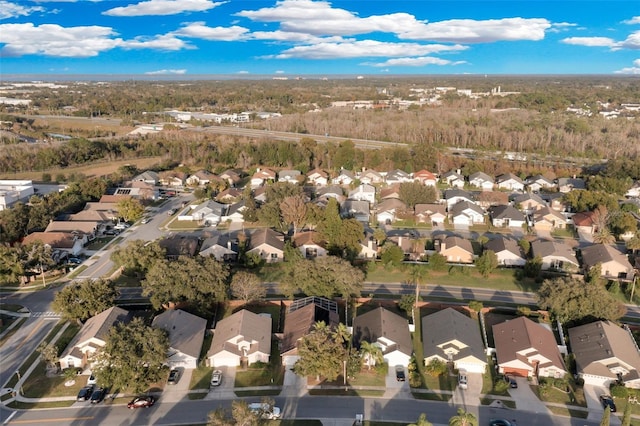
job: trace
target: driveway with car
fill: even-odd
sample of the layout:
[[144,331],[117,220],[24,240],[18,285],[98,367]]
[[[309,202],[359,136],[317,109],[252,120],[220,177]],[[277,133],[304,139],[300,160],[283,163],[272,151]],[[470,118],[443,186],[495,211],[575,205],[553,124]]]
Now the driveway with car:
[[518,388],[509,388],[509,395],[512,397],[516,404],[516,409],[538,413],[549,413],[549,411],[544,403],[542,403],[533,391],[527,378],[523,377],[514,377],[518,385]]

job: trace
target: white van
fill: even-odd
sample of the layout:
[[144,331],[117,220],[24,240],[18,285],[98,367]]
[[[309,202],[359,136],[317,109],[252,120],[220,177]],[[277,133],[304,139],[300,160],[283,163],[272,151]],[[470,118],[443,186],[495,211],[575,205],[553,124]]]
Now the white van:
[[275,407],[271,408],[269,404],[263,403],[249,403],[248,406],[250,410],[257,414],[263,419],[279,419],[281,415],[281,411],[279,407]]

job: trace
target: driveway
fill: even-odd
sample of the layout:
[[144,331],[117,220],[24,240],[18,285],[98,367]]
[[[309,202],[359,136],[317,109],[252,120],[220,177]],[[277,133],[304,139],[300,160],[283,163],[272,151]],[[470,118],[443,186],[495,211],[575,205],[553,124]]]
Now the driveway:
[[[603,408],[599,399],[600,395],[609,394],[609,391],[606,387],[588,384],[584,384],[583,389],[589,412],[587,419],[597,421],[601,420],[603,412]],[[620,425],[621,423],[620,419],[614,415],[611,415],[610,420],[610,425]]]
[[551,235],[551,231],[549,230],[537,229],[535,230],[537,238],[542,239],[553,240],[553,238]]
[[180,372],[180,376],[177,383],[172,385],[167,383],[164,388],[161,398],[165,401],[180,401],[187,398],[193,370],[191,369],[179,368]]
[[387,374],[385,378],[385,382],[386,390],[384,394],[385,398],[401,398],[406,396],[410,396],[410,389],[408,379],[409,374],[407,368],[403,367],[405,374],[405,381],[398,381],[396,375],[396,366],[389,366]]
[[218,399],[231,398],[235,397],[234,389],[235,385],[235,377],[237,369],[234,367],[215,367],[222,372],[222,380],[220,385],[216,387],[210,387],[209,393],[205,397],[205,399]]
[[473,410],[476,415],[477,406],[479,405],[482,392],[483,378],[481,373],[466,373],[467,377],[467,389],[462,389],[459,385],[455,389],[451,400],[452,404],[463,407],[467,410]]
[[510,396],[512,397],[516,404],[516,409],[524,411],[547,414],[550,413],[546,406],[538,398],[531,388],[527,378],[521,377],[515,377],[518,387],[509,389]]

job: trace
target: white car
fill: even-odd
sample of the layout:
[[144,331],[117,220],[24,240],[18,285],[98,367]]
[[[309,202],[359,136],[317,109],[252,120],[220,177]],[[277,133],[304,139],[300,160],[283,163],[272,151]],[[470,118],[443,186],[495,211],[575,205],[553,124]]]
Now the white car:
[[210,383],[211,387],[216,387],[220,385],[222,380],[222,372],[219,370],[215,370],[214,372],[213,370],[211,381]]
[[268,419],[270,420],[275,419],[279,419],[281,415],[281,411],[279,407],[270,407],[270,405],[265,403],[252,403],[248,405],[250,410],[257,414],[263,419]]
[[466,389],[468,388],[468,384],[466,372],[462,371],[459,372],[458,380],[458,384],[461,389]]

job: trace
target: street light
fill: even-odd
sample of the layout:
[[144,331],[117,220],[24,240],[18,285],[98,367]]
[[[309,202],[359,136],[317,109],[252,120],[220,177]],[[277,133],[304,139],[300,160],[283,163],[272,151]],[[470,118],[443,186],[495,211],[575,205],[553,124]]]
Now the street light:
[[345,387],[345,391],[347,390],[346,385],[346,368],[347,360],[343,360],[343,382]]

